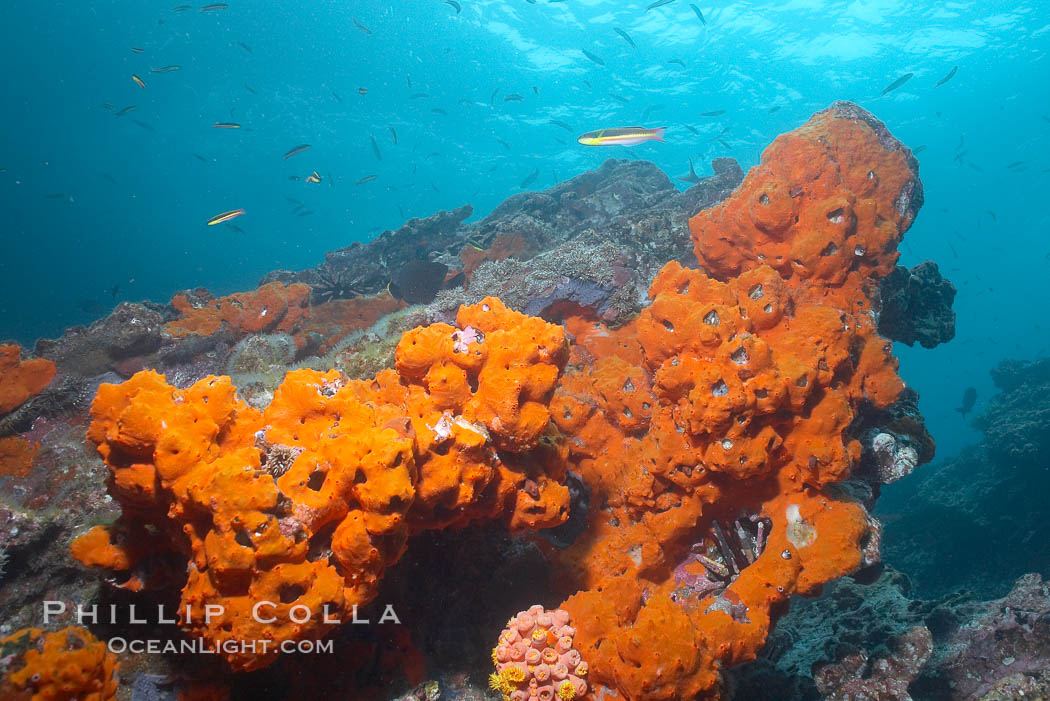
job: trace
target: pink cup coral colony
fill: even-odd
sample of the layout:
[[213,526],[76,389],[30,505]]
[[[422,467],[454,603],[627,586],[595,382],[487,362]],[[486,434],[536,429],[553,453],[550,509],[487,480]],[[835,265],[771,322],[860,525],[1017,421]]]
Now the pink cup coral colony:
[[587,694],[588,686],[586,680],[588,666],[572,642],[576,631],[571,625],[569,613],[561,609],[550,611],[539,605],[534,605],[509,620],[491,655],[497,670],[490,675],[490,688],[503,693],[504,701],[526,701],[533,699],[544,701],[579,699]]

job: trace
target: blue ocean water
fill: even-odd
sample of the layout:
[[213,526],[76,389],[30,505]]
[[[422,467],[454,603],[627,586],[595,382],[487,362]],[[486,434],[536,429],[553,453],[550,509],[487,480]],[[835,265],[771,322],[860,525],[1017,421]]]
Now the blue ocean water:
[[[671,176],[687,173],[690,157],[703,176],[712,157],[732,156],[749,168],[770,141],[838,98],[853,100],[870,110],[919,155],[927,203],[902,245],[903,265],[933,259],[959,289],[957,338],[933,350],[897,348],[903,377],[922,394],[921,408],[944,456],[952,454],[976,435],[955,409],[966,386],[978,388],[978,407],[993,392],[987,371],[1001,359],[1046,356],[1050,342],[1040,289],[1050,263],[1049,216],[1044,205],[1050,153],[1050,23],[1041,2],[772,1],[696,2],[704,20],[683,0],[646,11],[647,2],[514,0],[270,3],[235,0],[215,11],[175,10],[175,2],[114,0],[107,2],[4,3],[0,8],[5,109],[0,114],[0,207],[5,214],[0,253],[0,336],[26,343],[102,316],[120,299],[167,301],[174,291],[203,285],[218,295],[250,288],[270,269],[311,267],[329,250],[371,238],[407,219],[470,203],[482,216],[536,173],[531,189],[544,188],[615,157],[653,160]],[[666,142],[626,148],[586,148],[574,141],[584,130],[638,124],[668,127]],[[240,207],[247,213],[227,225],[205,226],[209,217]],[[885,96],[882,89],[908,72],[914,76]],[[304,142],[313,148],[286,160],[281,155]],[[216,122],[238,122],[240,129],[214,129]],[[316,170],[322,182],[304,182]]]

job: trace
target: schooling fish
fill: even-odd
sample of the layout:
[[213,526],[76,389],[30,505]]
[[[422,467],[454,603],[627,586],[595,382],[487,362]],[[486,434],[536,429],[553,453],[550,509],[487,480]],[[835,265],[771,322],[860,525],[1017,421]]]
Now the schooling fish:
[[374,154],[378,161],[383,159],[382,154],[380,150],[377,142],[374,135],[370,135],[371,142],[371,146]]
[[457,16],[461,11],[461,5],[455,0],[445,0],[445,3],[449,5],[455,9]]
[[338,103],[342,104],[343,100],[340,95],[336,92],[332,90],[332,96]]
[[914,73],[906,73],[888,85],[882,90],[881,95],[885,95],[895,90],[900,87],[913,77]]
[[682,176],[677,176],[677,179],[686,182],[693,184],[700,182],[701,178],[696,174],[691,159],[689,159],[689,174]]
[[962,397],[961,406],[956,409],[964,418],[974,407],[977,397],[977,390],[971,386],[965,389]]
[[951,80],[956,74],[958,70],[958,66],[954,66],[949,72],[949,73],[936,83],[934,87],[939,87],[944,84]]
[[249,53],[253,53],[253,51],[251,47],[245,43],[240,41],[237,42],[237,43],[239,47],[240,47],[244,50]]
[[410,99],[423,99],[428,97],[428,93],[422,92],[411,94]]
[[569,125],[563,121],[555,119],[552,119],[548,122],[563,129],[573,134],[574,129]]
[[670,64],[677,64],[683,67],[685,69],[686,65],[684,61],[680,59],[672,59],[667,61]]
[[138,108],[136,107],[138,106],[132,105],[123,108],[119,112],[115,113],[115,116],[118,117],[122,116]]
[[510,151],[511,147],[509,143],[502,139],[497,138],[496,140],[507,150]]
[[355,26],[360,30],[367,35],[371,35],[373,32],[368,28],[361,23],[355,18],[351,18]]
[[694,4],[689,4],[690,7],[694,12],[702,23],[702,24],[706,25],[706,20],[703,15],[700,9]]
[[258,94],[257,93],[256,90],[251,87],[250,85],[245,82],[244,85],[245,89],[250,93],[254,95]]
[[647,12],[653,9],[658,8],[672,3],[676,0],[656,0],[656,1],[647,6],[645,11]]
[[627,32],[622,29],[618,28],[614,28],[614,31],[618,34],[629,44],[634,48],[637,48],[635,43],[632,39]]
[[171,65],[158,68],[150,68],[151,73],[166,73],[181,70],[181,66],[177,65]]
[[300,144],[287,151],[282,158],[286,160],[294,156],[304,152],[312,147],[310,144]]
[[392,140],[394,145],[397,145],[398,141],[397,135],[395,130],[394,129],[391,125],[388,125],[388,129],[390,132]]
[[229,5],[224,3],[213,3],[201,7],[199,12],[208,12],[217,11],[221,10],[228,9]]
[[228,221],[245,214],[245,209],[237,209],[229,211],[216,215],[207,221],[207,226],[213,226]]
[[524,101],[524,97],[515,93],[505,95],[504,100],[506,102],[520,102]]
[[447,116],[447,111],[441,108],[433,108],[431,111],[434,113],[442,115]]
[[721,137],[725,135],[729,132],[731,128],[730,126],[726,126],[716,135],[707,140],[710,141],[717,140]]
[[316,172],[318,171],[313,171],[305,180],[305,182],[310,183],[318,183],[322,182],[322,177]]
[[769,114],[773,114],[777,112],[781,109],[781,106],[773,106],[767,110],[768,115]]
[[369,92],[368,91],[366,87],[359,87],[357,91],[359,95],[365,95]]
[[355,185],[359,185],[376,180],[378,176],[376,175],[370,175],[361,178],[356,181]]
[[913,150],[913,154],[916,155],[923,152],[928,147],[925,145],[920,145]]
[[240,129],[241,125],[237,123],[231,122],[218,122],[212,125],[213,128],[228,129]]
[[132,47],[131,50],[133,53],[140,54],[144,53],[144,49],[137,47]]
[[141,120],[137,120],[133,119],[132,122],[144,129],[151,131],[156,131],[154,127],[150,124]]
[[615,93],[608,93],[609,97],[625,105],[629,104],[629,100],[626,98]]
[[585,133],[577,138],[579,144],[591,146],[631,146],[650,141],[658,141],[663,142],[666,127],[650,129],[639,127],[604,129]]
[[693,133],[695,135],[699,135],[699,131],[694,127],[688,124],[684,124],[681,126],[683,126]]
[[593,62],[601,66],[606,66],[605,62],[599,57],[585,49],[581,49],[582,53],[589,59]]
[[705,112],[700,114],[700,116],[705,117],[716,117],[725,114],[726,110],[716,110],[712,111]]
[[181,4],[174,7],[173,10],[175,12],[184,12],[192,9],[192,6],[187,4]]
[[146,83],[138,76],[133,74],[132,79],[139,87],[144,88],[146,87]]
[[522,182],[520,186],[521,190],[526,188],[536,181],[539,176],[539,168],[536,168],[533,173],[527,176]]

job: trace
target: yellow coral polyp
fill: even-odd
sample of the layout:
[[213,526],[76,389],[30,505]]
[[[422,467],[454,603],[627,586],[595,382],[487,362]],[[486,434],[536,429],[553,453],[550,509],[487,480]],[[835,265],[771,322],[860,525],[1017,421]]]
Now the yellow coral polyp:
[[494,647],[492,650],[491,654],[491,658],[493,663],[493,665],[497,665],[499,661],[497,653],[498,647]]
[[558,692],[558,697],[564,701],[569,701],[576,697],[576,692],[571,680],[564,680],[558,687],[557,694]]
[[510,665],[504,668],[501,673],[506,680],[515,683],[524,681],[526,674],[525,670],[515,665]]
[[532,640],[536,643],[542,643],[546,642],[547,638],[547,632],[540,629],[535,629],[532,634]]
[[509,684],[502,673],[503,672],[494,672],[490,674],[489,681],[489,685],[492,690],[507,694],[511,689]]
[[587,675],[589,669],[586,662],[580,662],[575,669],[574,672],[575,676],[584,677]]

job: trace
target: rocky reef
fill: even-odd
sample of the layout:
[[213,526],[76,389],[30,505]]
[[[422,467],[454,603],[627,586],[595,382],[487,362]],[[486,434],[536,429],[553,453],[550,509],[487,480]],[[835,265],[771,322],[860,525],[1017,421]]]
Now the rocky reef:
[[[451,698],[479,698],[486,678],[509,698],[528,698],[523,682],[558,698],[649,699],[724,698],[732,692],[724,670],[756,658],[793,595],[814,595],[839,576],[877,574],[884,529],[872,511],[880,490],[934,456],[914,395],[898,377],[890,339],[931,345],[950,338],[952,286],[928,266],[900,273],[896,249],[923,202],[917,162],[877,119],[850,103],[837,103],[771,144],[748,177],[728,158],[713,162],[714,175],[680,193],[653,164],[614,160],[545,191],[515,195],[475,224],[469,207],[414,220],[369,242],[333,251],[313,270],[271,272],[256,289],[217,298],[203,289],[178,293],[168,305],[126,303],[95,324],[37,344],[35,357],[7,348],[0,370],[26,380],[0,419],[6,493],[0,515],[11,558],[0,595],[0,612],[15,640],[33,638],[43,597],[68,604],[164,604],[179,612],[180,626],[149,620],[158,637],[218,645],[225,662],[197,666],[176,655],[122,657],[120,694],[160,694],[160,680],[189,696],[303,698],[323,675],[327,690],[356,698],[435,697],[428,673]],[[926,661],[924,628],[911,626],[895,651],[859,651],[849,660],[836,657],[814,685],[846,699],[868,665],[905,685]],[[223,645],[259,639],[304,645],[330,639],[336,655],[306,656]],[[353,626],[358,611],[386,602],[403,615],[388,628]],[[101,639],[136,633],[124,620],[91,630]],[[108,661],[101,660],[102,699],[110,689]],[[12,654],[13,672],[28,669],[29,655]],[[276,620],[260,624],[259,605]]]
[[[984,440],[962,451],[957,457],[924,470],[905,491],[888,490],[879,506],[895,526],[884,544],[888,559],[912,578],[925,596],[938,596],[961,587],[984,597],[1001,596],[1017,577],[1036,570],[1049,575],[1050,548],[1038,525],[1048,517],[1045,495],[1050,488],[1050,410],[1046,398],[1050,392],[1050,359],[1031,363],[1005,361],[991,372],[999,392],[973,422],[984,434]],[[965,537],[940,537],[936,534],[965,534]]]
[[[910,478],[907,490],[886,489],[876,511],[887,524],[882,543],[884,558],[890,563],[874,582],[845,579],[830,584],[820,599],[795,599],[755,662],[734,671],[735,699],[885,698],[930,700],[1043,698],[1050,692],[1050,589],[1044,580],[1050,555],[1036,525],[1046,519],[1047,464],[1050,459],[1050,422],[1045,398],[1050,390],[1050,359],[1032,363],[1005,361],[990,373],[999,391],[973,423],[985,433],[985,439],[949,460],[929,466]],[[888,665],[898,671],[887,675],[879,669]]]
[[957,593],[933,599],[916,599],[908,577],[888,566],[874,582],[864,583],[848,578],[832,583],[820,599],[795,601],[790,614],[782,618],[756,661],[732,671],[733,698],[763,700],[867,699],[946,701],[963,698],[987,701],[1023,698],[1044,698],[1050,689],[1050,589],[1037,573],[1019,577],[1004,597],[983,602],[969,594]]

